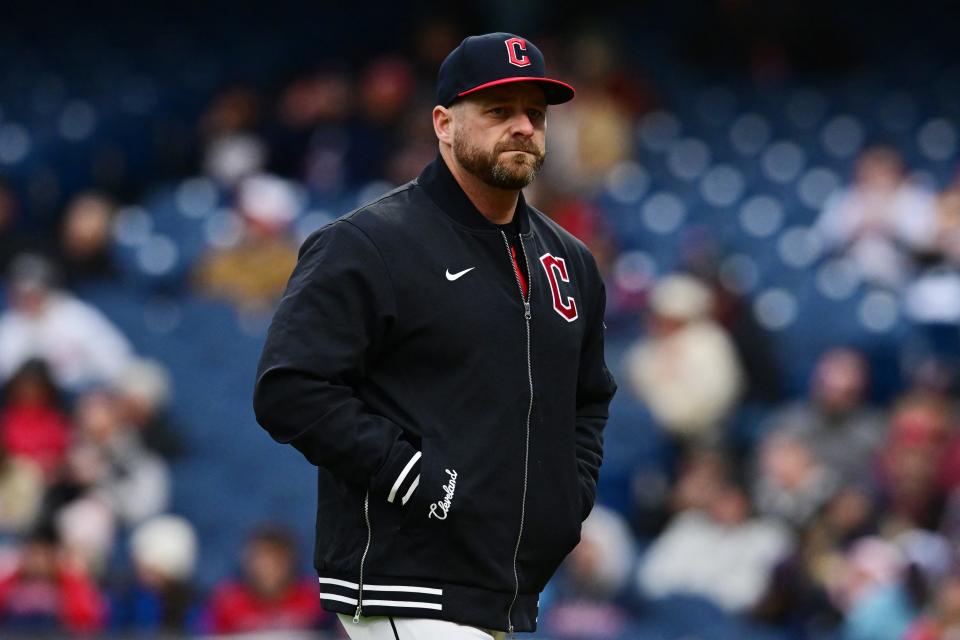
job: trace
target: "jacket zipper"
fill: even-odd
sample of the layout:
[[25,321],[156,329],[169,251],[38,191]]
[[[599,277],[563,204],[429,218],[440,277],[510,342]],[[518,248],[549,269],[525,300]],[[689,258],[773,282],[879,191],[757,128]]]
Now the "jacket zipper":
[[364,515],[368,534],[365,548],[361,560],[357,606],[353,620],[354,625],[359,623],[362,610],[363,594],[363,574],[365,561],[371,544],[372,536],[372,528],[370,523],[369,510],[369,490],[366,491],[364,503]]
[[510,265],[514,273],[520,296],[524,306],[524,314],[526,330],[526,355],[529,391],[529,399],[526,423],[524,465],[524,473],[521,508],[521,519],[513,559],[513,571],[515,582],[514,594],[508,609],[508,634],[514,636],[514,626],[512,622],[512,610],[518,598],[519,590],[519,581],[517,567],[517,560],[524,527],[526,498],[528,485],[528,472],[530,433],[530,424],[533,406],[534,390],[532,372],[531,349],[531,308],[530,297],[532,293],[532,276],[527,255],[521,234],[517,234],[518,240],[525,262],[528,283],[526,297],[524,296],[523,287],[518,273],[519,267],[515,264],[508,239],[505,233],[501,231],[505,244]]

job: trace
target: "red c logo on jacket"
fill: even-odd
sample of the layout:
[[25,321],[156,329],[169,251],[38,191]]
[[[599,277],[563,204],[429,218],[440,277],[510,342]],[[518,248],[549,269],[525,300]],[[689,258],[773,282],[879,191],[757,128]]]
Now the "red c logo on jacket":
[[550,284],[554,310],[569,323],[579,318],[575,299],[571,295],[562,300],[558,281],[569,283],[569,277],[566,265],[565,259],[553,256],[550,252],[540,256],[540,261],[545,271]]

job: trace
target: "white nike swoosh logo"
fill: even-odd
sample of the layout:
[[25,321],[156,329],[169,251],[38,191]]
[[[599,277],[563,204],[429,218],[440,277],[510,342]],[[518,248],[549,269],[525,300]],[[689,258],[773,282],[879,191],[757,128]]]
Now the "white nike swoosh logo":
[[461,277],[470,271],[471,271],[476,267],[472,267],[454,274],[450,273],[449,269],[446,270],[446,277],[448,281],[454,281]]

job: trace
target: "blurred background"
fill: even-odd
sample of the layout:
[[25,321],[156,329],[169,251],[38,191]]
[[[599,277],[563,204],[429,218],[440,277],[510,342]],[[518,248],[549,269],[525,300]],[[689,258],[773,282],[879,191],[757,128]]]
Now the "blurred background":
[[797,0],[681,0],[637,3],[489,2],[472,8],[421,3],[304,4],[277,2],[141,3],[121,10],[99,3],[5,3],[0,10],[0,364],[0,635],[6,637],[182,637],[274,631],[274,637],[341,638],[335,619],[320,611],[309,563],[316,492],[313,470],[293,449],[274,444],[254,420],[250,403],[255,365],[271,315],[306,234],[417,174],[437,152],[430,121],[436,70],[464,35],[502,30],[527,36],[544,51],[551,73],[577,86],[577,100],[549,111],[548,163],[527,197],[592,248],[607,283],[607,360],[621,387],[611,409],[597,507],[584,526],[583,539],[543,595],[538,638],[947,640],[960,637],[960,441],[957,408],[960,361],[960,64],[954,3]]

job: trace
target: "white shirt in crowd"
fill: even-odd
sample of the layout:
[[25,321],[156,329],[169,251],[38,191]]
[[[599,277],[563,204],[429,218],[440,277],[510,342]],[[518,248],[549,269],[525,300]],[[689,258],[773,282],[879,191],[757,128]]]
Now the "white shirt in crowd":
[[727,525],[716,521],[704,513],[692,510],[677,516],[664,533],[649,548],[638,572],[641,588],[651,597],[661,597],[673,594],[700,595],[731,611],[742,611],[756,604],[767,588],[773,567],[791,550],[791,537],[784,527],[772,520],[752,519],[738,525]]
[[743,373],[733,343],[720,326],[709,320],[695,320],[668,336],[646,338],[632,348],[626,356],[628,373],[635,393],[649,408],[661,427],[678,436],[711,443],[718,437],[722,421],[733,407],[742,388]]
[[855,186],[840,192],[830,198],[815,225],[815,229],[828,249],[843,251],[852,259],[865,279],[889,286],[903,285],[912,268],[907,253],[932,249],[935,243],[937,230],[937,216],[936,199],[931,192],[915,184],[905,182],[891,192],[872,190]]
[[77,390],[88,385],[114,381],[120,376],[132,357],[132,349],[127,339],[102,313],[92,306],[64,292],[54,292],[49,295],[42,311],[37,315],[29,315],[13,307],[0,317],[0,375],[5,380],[30,358],[38,357],[47,361],[58,384],[69,390]]

